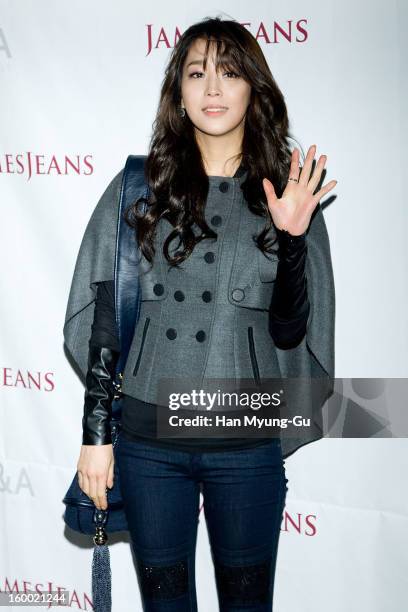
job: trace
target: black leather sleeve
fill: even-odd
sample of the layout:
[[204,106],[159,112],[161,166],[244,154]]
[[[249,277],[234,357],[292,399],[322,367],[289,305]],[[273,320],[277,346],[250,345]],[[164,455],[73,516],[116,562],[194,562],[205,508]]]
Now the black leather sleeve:
[[90,342],[95,345],[107,347],[117,351],[120,349],[120,345],[117,333],[117,329],[115,317],[114,290],[114,280],[110,281],[98,282],[95,305],[94,317]]
[[114,302],[114,288],[113,281],[98,283],[91,337],[89,341],[88,366],[86,381],[84,401],[84,413],[82,421],[83,434],[82,439],[82,445],[99,445],[112,443],[111,433],[109,425],[112,413],[111,406],[115,390],[113,384],[115,377],[117,361],[119,357],[119,342],[116,328]]
[[115,376],[115,368],[119,353],[108,348],[96,346],[89,344],[88,368],[86,379],[86,385],[84,401],[84,412],[82,423],[83,434],[82,441],[82,445],[100,445],[112,443],[110,425],[110,421],[112,412],[111,405],[115,390],[112,384]]
[[269,330],[274,341],[278,348],[288,349],[293,348],[299,344],[305,335],[307,322],[310,311],[310,303],[308,297],[306,273],[305,271],[307,252],[306,233],[298,236],[293,236],[286,231],[275,228],[277,233],[279,248],[278,254],[279,260],[275,285],[269,312]]

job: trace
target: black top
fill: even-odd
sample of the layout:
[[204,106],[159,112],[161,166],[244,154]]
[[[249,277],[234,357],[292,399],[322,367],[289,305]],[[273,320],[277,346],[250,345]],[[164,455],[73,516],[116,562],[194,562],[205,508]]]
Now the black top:
[[[310,310],[306,283],[305,266],[307,249],[305,235],[291,237],[286,231],[277,230],[279,245],[279,260],[273,295],[269,312],[269,330],[276,345],[283,349],[295,346],[303,339]],[[173,439],[156,437],[156,406],[124,394],[122,407],[121,424],[123,436],[130,440],[141,441],[157,446],[193,452],[224,451],[230,449],[242,449],[257,446],[271,442],[271,438],[193,438]],[[114,295],[114,281],[105,281],[98,284],[90,343],[120,351],[116,327]]]

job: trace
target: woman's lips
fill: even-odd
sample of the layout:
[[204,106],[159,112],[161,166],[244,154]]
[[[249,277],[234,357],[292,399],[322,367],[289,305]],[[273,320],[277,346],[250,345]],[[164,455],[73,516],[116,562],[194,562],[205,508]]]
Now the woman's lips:
[[206,109],[203,111],[206,115],[211,116],[218,116],[224,114],[228,109],[225,108],[221,109],[218,110],[209,108],[210,109]]

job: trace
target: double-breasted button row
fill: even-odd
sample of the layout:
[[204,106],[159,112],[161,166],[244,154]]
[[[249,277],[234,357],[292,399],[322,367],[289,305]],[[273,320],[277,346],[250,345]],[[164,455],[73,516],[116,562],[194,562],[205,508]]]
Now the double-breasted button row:
[[[170,328],[166,330],[166,335],[168,339],[172,340],[176,339],[177,335],[177,331],[173,328]],[[195,337],[198,342],[203,342],[206,338],[206,334],[204,330],[200,330],[196,333]]]
[[[168,339],[172,340],[176,339],[177,335],[177,331],[173,328],[168,328],[166,331],[166,335]],[[203,342],[206,338],[206,334],[204,330],[199,330],[195,335],[197,342]],[[202,298],[204,302],[210,302],[212,299],[212,293],[207,290],[202,293]],[[182,301],[186,298],[183,292],[179,290],[174,292],[174,298],[178,301]]]
[[[181,302],[185,300],[185,294],[180,290],[176,290],[174,293],[174,299],[179,302]],[[212,296],[211,292],[207,290],[203,292],[201,296],[204,302],[210,302],[212,298]]]
[[[183,302],[185,298],[185,294],[180,290],[176,290],[174,293],[174,299],[179,302]],[[164,291],[164,288],[162,284],[158,283],[154,285],[153,290],[156,295],[162,295]],[[210,302],[212,298],[211,292],[209,291],[204,291],[202,294],[202,299],[206,302]]]
[[[204,256],[204,260],[208,263],[213,263],[215,260],[215,253],[212,251],[208,251]],[[166,329],[166,335],[168,339],[173,340],[177,338],[177,331],[173,328]],[[184,293],[180,290],[174,291],[174,299],[179,302],[184,301],[185,297]],[[199,330],[195,335],[197,342],[203,342],[206,338],[206,334],[204,330]],[[164,286],[160,283],[156,283],[153,290],[156,295],[162,295],[164,291]],[[211,219],[211,223],[215,226],[221,225],[222,221],[222,217],[219,215],[214,215]],[[207,290],[202,293],[202,300],[207,303],[212,300],[212,293]],[[219,188],[221,192],[226,192],[229,188],[229,184],[226,182],[220,182]]]

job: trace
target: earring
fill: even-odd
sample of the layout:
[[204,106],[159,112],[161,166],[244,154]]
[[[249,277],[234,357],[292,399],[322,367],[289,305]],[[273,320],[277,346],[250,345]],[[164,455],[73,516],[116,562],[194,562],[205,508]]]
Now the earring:
[[179,116],[183,118],[184,118],[186,114],[185,108],[181,106],[180,105],[180,109]]

